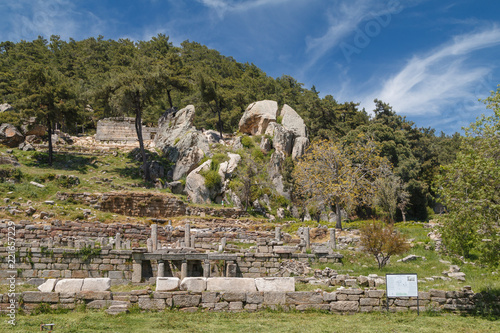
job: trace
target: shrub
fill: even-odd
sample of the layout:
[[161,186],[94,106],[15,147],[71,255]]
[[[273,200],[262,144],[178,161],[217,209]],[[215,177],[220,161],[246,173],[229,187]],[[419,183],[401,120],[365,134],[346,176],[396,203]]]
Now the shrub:
[[361,237],[360,242],[364,252],[374,255],[378,263],[379,270],[380,269],[385,266],[392,255],[397,255],[408,251],[409,245],[406,241],[405,236],[394,230],[393,224],[385,225],[382,222],[374,221],[361,226]]
[[249,148],[253,148],[255,146],[254,142],[251,138],[247,136],[243,136],[241,139],[241,143],[244,147]]

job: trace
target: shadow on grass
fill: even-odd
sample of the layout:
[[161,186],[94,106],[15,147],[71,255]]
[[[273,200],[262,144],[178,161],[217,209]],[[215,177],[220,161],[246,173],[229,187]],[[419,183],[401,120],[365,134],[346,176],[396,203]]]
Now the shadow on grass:
[[97,169],[97,167],[94,163],[96,158],[83,156],[77,154],[67,153],[53,153],[53,162],[51,166],[48,164],[49,157],[47,152],[37,152],[32,155],[32,160],[24,164],[30,167],[49,168],[62,170],[66,170],[77,171],[84,174],[88,171],[89,168]]

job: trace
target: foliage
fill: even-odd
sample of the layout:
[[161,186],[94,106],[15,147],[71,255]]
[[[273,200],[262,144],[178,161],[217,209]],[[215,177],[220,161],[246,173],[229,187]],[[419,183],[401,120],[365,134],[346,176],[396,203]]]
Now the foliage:
[[403,220],[405,221],[405,211],[408,204],[408,193],[405,189],[405,185],[398,176],[396,176],[389,171],[385,173],[389,175],[385,177],[376,179],[375,184],[375,195],[373,196],[374,204],[382,208],[382,209],[386,214],[390,223],[394,222],[397,208],[400,208],[403,216]]
[[387,167],[387,161],[379,156],[379,149],[376,143],[369,138],[362,137],[353,145],[344,145],[341,141],[327,140],[319,140],[312,143],[303,157],[297,162],[293,174],[299,192],[306,197],[310,196],[317,202],[323,203],[323,205],[335,207],[337,214],[337,228],[342,228],[341,219],[341,207],[349,209],[368,202],[373,194],[375,181]]
[[442,167],[442,174],[437,178],[436,185],[440,198],[449,212],[442,220],[443,224],[442,232],[443,236],[443,241],[449,251],[469,257],[474,249],[479,252],[484,262],[495,266],[500,263],[500,231],[499,226],[500,212],[500,88],[485,101],[494,112],[490,117],[482,116],[466,130],[466,136],[463,141],[455,162],[447,166]]
[[380,222],[375,221],[365,224],[361,229],[360,245],[363,247],[363,251],[374,256],[377,260],[379,269],[385,266],[389,260],[391,256],[401,254],[405,252],[409,249],[409,245],[406,241],[406,237],[395,230],[392,224],[386,225]]
[[241,137],[241,144],[246,148],[253,148],[255,146],[254,142],[251,137],[245,135]]

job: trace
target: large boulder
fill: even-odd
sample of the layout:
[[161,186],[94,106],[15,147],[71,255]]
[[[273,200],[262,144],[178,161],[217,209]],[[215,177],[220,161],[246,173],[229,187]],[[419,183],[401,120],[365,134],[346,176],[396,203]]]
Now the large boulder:
[[198,164],[204,156],[210,152],[209,143],[206,136],[200,131],[196,130],[193,124],[195,113],[195,109],[193,105],[188,105],[187,107],[178,111],[172,108],[163,114],[159,121],[158,132],[155,138],[155,145],[165,153],[171,162],[175,163],[171,176],[173,180],[178,180],[192,171]]
[[263,135],[266,130],[268,125],[272,122],[276,122],[278,110],[278,105],[276,101],[265,100],[261,101],[255,102],[248,106],[239,122],[239,132],[251,135]]
[[307,129],[303,120],[297,113],[296,111],[286,104],[282,108],[280,115],[282,118],[281,124],[287,129],[293,132],[296,137],[307,137]]
[[197,168],[191,172],[189,174],[186,179],[185,191],[192,202],[196,204],[207,204],[211,203],[210,197],[211,195],[210,191],[205,185],[205,178],[200,174],[204,171],[210,170],[211,160],[207,160],[201,165]]
[[238,154],[228,153],[229,159],[229,161],[222,162],[219,167],[219,174],[221,177],[222,181],[223,181],[228,178],[229,178],[236,168],[241,160],[241,156]]
[[12,125],[7,123],[4,123],[0,125],[0,144],[2,144],[8,147],[12,148],[17,147],[24,141],[24,137],[21,133],[16,127]]
[[274,122],[269,124],[266,130],[265,134],[273,137],[273,147],[278,151],[284,152],[288,157],[292,152],[293,145],[294,139],[294,134],[291,130],[287,130],[284,126]]

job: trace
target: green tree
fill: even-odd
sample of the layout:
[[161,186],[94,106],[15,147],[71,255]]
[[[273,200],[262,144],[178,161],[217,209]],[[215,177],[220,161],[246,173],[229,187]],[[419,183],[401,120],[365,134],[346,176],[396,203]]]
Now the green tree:
[[23,98],[16,102],[16,107],[23,110],[24,118],[36,117],[37,121],[45,124],[48,131],[48,145],[49,165],[53,164],[53,153],[52,132],[53,126],[57,123],[72,123],[77,114],[78,108],[76,101],[76,97],[71,85],[71,82],[58,71],[54,69],[35,64],[31,66],[21,75],[23,80],[19,87],[20,92]]
[[394,223],[397,209],[400,208],[404,221],[405,219],[405,211],[408,201],[409,194],[405,189],[406,187],[400,178],[391,172],[393,171],[387,170],[384,177],[376,179],[375,184],[375,194],[373,198],[374,204],[382,209],[387,216],[389,222]]
[[493,112],[491,116],[483,116],[466,128],[466,134],[456,158],[455,162],[447,166],[442,167],[442,172],[436,182],[438,195],[448,211],[448,215],[442,218],[442,227],[443,241],[449,251],[468,257],[476,250],[481,256],[483,261],[495,266],[500,263],[500,231],[499,226],[500,212],[500,88],[484,101]]
[[305,154],[296,164],[293,172],[297,187],[304,197],[310,196],[317,202],[322,202],[326,205],[334,208],[337,215],[336,227],[342,230],[341,215],[341,208],[353,208],[361,204],[369,204],[375,189],[374,185],[375,181],[387,167],[387,160],[379,156],[380,150],[374,141],[363,136],[353,145],[343,145],[340,141],[328,140],[319,140],[312,143]]

